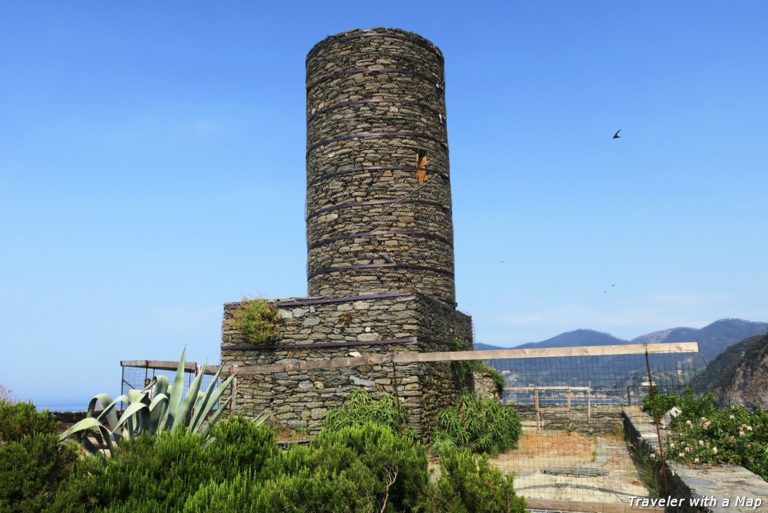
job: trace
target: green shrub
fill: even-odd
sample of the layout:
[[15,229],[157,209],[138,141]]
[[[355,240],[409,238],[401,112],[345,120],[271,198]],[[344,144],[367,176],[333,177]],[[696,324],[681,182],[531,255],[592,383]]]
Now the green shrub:
[[339,407],[331,410],[326,414],[323,424],[325,430],[335,431],[349,427],[359,427],[369,423],[374,423],[386,426],[397,432],[406,430],[407,418],[404,409],[396,398],[390,395],[386,395],[379,399],[373,399],[366,390],[357,390]]
[[434,487],[429,499],[429,510],[434,513],[524,513],[526,505],[525,500],[515,494],[512,475],[505,475],[497,469],[490,466],[485,456],[474,455],[465,449],[445,450],[440,457],[441,476]]
[[399,435],[382,425],[370,423],[362,426],[343,429],[339,431],[323,430],[313,443],[313,447],[329,452],[336,451],[352,450],[356,460],[371,471],[376,478],[376,486],[370,490],[381,502],[384,496],[388,496],[388,502],[398,511],[406,511],[415,506],[420,496],[426,489],[428,478],[426,450],[420,443],[409,437]]
[[337,431],[323,430],[309,446],[295,446],[286,451],[273,454],[260,473],[246,472],[226,481],[208,483],[189,499],[184,509],[184,513],[213,513],[218,511],[320,513],[398,511],[416,511],[428,490],[428,476],[425,450],[420,444],[379,424],[370,423],[356,427],[347,427]]
[[656,412],[676,406],[681,412],[671,423],[671,432],[665,440],[665,455],[669,458],[689,464],[733,464],[743,466],[768,480],[768,413],[762,410],[750,411],[740,406],[730,406],[719,410],[711,394],[705,394],[698,398],[688,389],[682,396],[659,394],[643,403],[647,411],[657,408]]
[[642,409],[657,421],[661,419],[668,411],[674,407],[680,408],[682,415],[679,420],[699,418],[703,416],[709,415],[717,410],[717,406],[716,402],[711,394],[705,394],[698,398],[693,393],[691,389],[687,388],[682,395],[668,394],[663,393],[654,388],[643,400]]
[[521,433],[521,424],[515,411],[511,408],[503,405],[496,401],[481,399],[474,395],[464,394],[457,400],[456,404],[440,412],[437,417],[437,429],[432,433],[433,449],[438,453],[445,449],[453,447],[465,447],[475,452],[495,454],[515,447]]
[[57,487],[69,474],[77,457],[76,450],[72,447],[59,445],[57,439],[58,423],[50,418],[47,412],[38,412],[31,403],[11,403],[0,401],[0,511],[11,513],[33,513],[42,511],[50,501]]
[[256,477],[268,461],[279,453],[273,433],[266,427],[241,417],[232,417],[215,425],[208,440],[181,430],[161,433],[155,436],[143,436],[119,443],[112,457],[102,465],[97,457],[87,457],[79,463],[74,473],[61,488],[50,512],[91,512],[105,508],[109,511],[128,511],[131,505],[136,506],[136,512],[155,511],[142,509],[144,504],[158,504],[163,507],[158,511],[180,511],[194,492],[208,483],[230,480],[242,472]]
[[278,309],[275,303],[262,299],[250,299],[244,298],[241,304],[241,308],[234,313],[234,327],[241,331],[247,341],[254,344],[261,344],[273,341],[279,333],[280,327],[280,318]]

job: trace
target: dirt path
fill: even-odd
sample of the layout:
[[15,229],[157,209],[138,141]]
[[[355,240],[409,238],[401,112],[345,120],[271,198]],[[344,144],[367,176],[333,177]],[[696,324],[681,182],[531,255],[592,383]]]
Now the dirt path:
[[521,495],[531,498],[611,503],[627,503],[630,496],[649,496],[649,491],[643,484],[622,438],[615,435],[600,435],[592,437],[577,433],[526,431],[522,436],[517,449],[491,458],[491,463],[507,473],[515,473],[515,488]]

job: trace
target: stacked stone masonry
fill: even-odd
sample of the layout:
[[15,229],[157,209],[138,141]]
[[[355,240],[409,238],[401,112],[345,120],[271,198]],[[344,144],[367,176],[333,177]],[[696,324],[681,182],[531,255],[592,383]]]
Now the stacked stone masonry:
[[[369,31],[354,31],[327,38],[312,49],[307,58],[307,209],[308,279],[310,296],[337,296],[393,290],[419,291],[453,305],[455,301],[452,222],[442,54],[433,44],[415,34],[391,29],[378,29]],[[426,183],[420,184],[416,176],[417,151],[425,149],[429,159]]]
[[[306,208],[307,274],[309,298],[278,300],[281,332],[268,344],[250,345],[236,327],[236,314],[242,303],[225,304],[221,353],[224,366],[238,367],[396,352],[449,351],[455,339],[462,339],[472,348],[471,317],[456,311],[452,211],[444,87],[443,56],[438,48],[417,34],[394,29],[354,30],[324,39],[307,55],[307,199]],[[328,410],[340,406],[356,389],[366,389],[376,396],[393,393],[405,407],[410,425],[427,437],[440,410],[450,405],[465,385],[455,378],[451,363],[410,363],[257,374],[238,372],[234,411],[253,417],[267,410],[275,423],[308,434],[317,433]],[[417,153],[422,149],[427,152],[426,182],[417,180]]]
[[[290,363],[307,360],[395,352],[447,351],[455,338],[472,343],[471,321],[469,317],[427,296],[403,292],[386,294],[339,298],[311,299],[285,299],[277,301],[281,322],[280,334],[273,342],[266,344],[249,344],[235,327],[236,313],[243,303],[225,304],[223,325],[222,362],[226,368],[277,363]],[[237,376],[236,411],[253,418],[263,411],[269,412],[276,423],[301,432],[315,433],[321,428],[322,420],[328,409],[340,406],[351,393],[362,388],[377,396],[392,394],[398,397],[406,409],[410,425],[425,434],[432,428],[437,412],[451,403],[459,392],[454,385],[453,369],[449,363],[412,363],[384,366],[380,365],[261,374],[244,374]]]

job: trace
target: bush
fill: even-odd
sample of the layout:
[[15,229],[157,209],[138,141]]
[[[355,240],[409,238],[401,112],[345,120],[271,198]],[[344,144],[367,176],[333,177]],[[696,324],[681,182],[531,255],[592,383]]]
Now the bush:
[[385,396],[377,400],[373,399],[366,390],[358,390],[353,393],[344,403],[341,407],[329,411],[324,418],[324,429],[334,431],[350,427],[359,427],[370,423],[374,423],[385,426],[396,432],[403,432],[406,428],[407,418],[404,410],[396,398],[390,395]]
[[513,476],[503,474],[497,469],[490,466],[486,457],[474,455],[465,449],[445,450],[440,457],[441,475],[431,494],[429,508],[433,513],[524,513],[526,505],[525,500],[514,493]]
[[741,406],[731,406],[719,410],[712,396],[708,393],[697,399],[690,390],[681,396],[659,394],[655,400],[656,404],[661,404],[675,406],[681,410],[680,415],[671,422],[672,431],[665,441],[665,453],[667,457],[689,464],[733,464],[743,466],[764,478],[768,479],[768,412],[759,409],[752,412]]
[[[213,439],[208,442],[201,437],[181,431],[165,432],[155,436],[144,436],[120,443],[113,456],[103,466],[96,457],[89,457],[80,462],[75,472],[62,488],[51,510],[55,512],[86,512],[104,508],[128,511],[128,506],[155,503],[161,505],[164,511],[174,511],[183,507],[190,496],[200,487],[208,483],[227,480],[242,472],[257,476],[265,464],[279,452],[272,432],[267,428],[240,417],[234,417],[215,425],[211,432]],[[146,511],[137,506],[138,513]]]
[[234,318],[234,326],[241,331],[248,342],[255,344],[261,344],[273,341],[279,333],[280,325],[279,311],[275,303],[262,299],[250,299],[244,298],[242,302],[242,307],[236,311]]
[[687,388],[682,395],[667,394],[659,392],[655,387],[643,400],[642,409],[658,422],[668,411],[674,407],[679,408],[682,412],[681,420],[699,418],[702,416],[709,415],[717,410],[717,406],[716,402],[711,394],[704,394],[700,398],[696,398],[690,388]]
[[475,452],[495,454],[515,447],[521,433],[521,424],[515,411],[495,401],[482,399],[470,394],[466,394],[459,397],[455,405],[448,408],[439,413],[437,417],[437,429],[432,433],[433,449],[439,453],[446,449],[454,447],[465,447]]
[[339,431],[324,430],[309,446],[294,446],[290,450],[274,454],[257,478],[253,473],[243,473],[231,480],[208,484],[191,497],[184,509],[185,513],[213,513],[218,511],[320,513],[399,511],[415,511],[428,491],[428,479],[426,454],[422,446],[410,439],[399,435],[384,425],[370,423],[362,426],[343,428]]
[[59,424],[50,418],[47,412],[38,412],[31,403],[11,403],[0,401],[0,511],[11,513],[33,513],[42,511],[51,499],[58,485],[68,476],[77,457],[76,449],[68,445],[64,446],[58,444],[57,435]]

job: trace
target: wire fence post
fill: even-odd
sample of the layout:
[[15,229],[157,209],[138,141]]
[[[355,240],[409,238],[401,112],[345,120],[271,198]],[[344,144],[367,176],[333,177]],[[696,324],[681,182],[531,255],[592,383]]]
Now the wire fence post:
[[[664,441],[661,435],[661,429],[659,423],[659,419],[653,416],[653,419],[656,431],[659,450],[660,469],[662,473],[664,489],[664,495],[670,492],[667,475],[666,464],[664,456]],[[656,393],[654,385],[648,350],[645,351],[645,360],[649,386],[649,393],[651,397],[651,404],[654,404]]]

